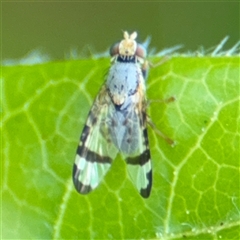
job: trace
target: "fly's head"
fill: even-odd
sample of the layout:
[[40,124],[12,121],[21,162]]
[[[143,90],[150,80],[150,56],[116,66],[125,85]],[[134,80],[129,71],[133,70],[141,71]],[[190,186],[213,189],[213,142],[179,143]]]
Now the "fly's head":
[[131,56],[135,55],[135,54],[137,47],[137,42],[135,40],[137,36],[137,34],[138,33],[134,32],[130,35],[125,30],[124,35],[124,40],[122,40],[119,44],[119,53],[120,55]]
[[139,62],[143,62],[146,57],[146,49],[140,44],[135,41],[135,40],[137,37],[137,32],[133,32],[132,34],[129,34],[126,30],[123,35],[124,37],[125,38],[121,41],[113,45],[110,50],[110,54],[113,58],[114,59],[118,56],[124,57],[123,58],[123,59],[127,58],[127,59],[131,58],[136,57]]

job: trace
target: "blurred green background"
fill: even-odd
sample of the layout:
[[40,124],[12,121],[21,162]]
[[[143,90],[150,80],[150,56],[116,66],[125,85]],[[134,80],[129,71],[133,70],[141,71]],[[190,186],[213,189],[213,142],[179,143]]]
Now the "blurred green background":
[[70,53],[71,49],[76,49],[80,52],[89,44],[94,47],[95,52],[102,52],[106,50],[116,41],[122,38],[121,30],[126,30],[130,31],[137,30],[139,34],[138,40],[143,41],[148,36],[152,36],[151,45],[158,50],[180,44],[184,45],[181,51],[196,50],[201,46],[208,48],[217,45],[225,36],[229,35],[230,37],[225,47],[226,49],[231,47],[239,40],[240,24],[240,1],[230,2],[231,1],[222,2],[218,1],[204,2],[186,1],[182,2],[178,1],[169,1],[153,2],[141,1],[137,2],[129,1],[122,2],[118,1],[102,1],[95,2],[91,1],[63,2],[40,2],[36,1],[28,2],[22,2],[2,2],[2,59],[19,58],[27,54],[32,50],[39,49],[44,53],[48,54],[55,59],[63,59]]

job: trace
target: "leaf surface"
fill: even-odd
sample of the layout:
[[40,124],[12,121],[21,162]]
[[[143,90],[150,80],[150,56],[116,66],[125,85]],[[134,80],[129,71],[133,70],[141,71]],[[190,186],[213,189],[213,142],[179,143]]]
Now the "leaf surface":
[[158,67],[151,69],[147,83],[147,97],[152,100],[162,100],[173,96],[177,99],[169,104],[153,102],[149,107],[149,115],[158,128],[177,143],[173,148],[153,130],[149,128],[149,137],[153,166],[153,188],[150,198],[146,200],[141,197],[134,187],[129,178],[124,160],[118,156],[104,180],[97,189],[88,195],[80,195],[75,191],[72,181],[72,168],[79,138],[90,107],[104,80],[109,66],[109,60],[105,59],[46,63],[41,65],[2,67],[2,138],[2,239],[9,239],[138,239],[142,238],[179,239],[239,239],[239,212],[240,208],[239,187],[239,81],[240,71],[238,57],[220,57],[216,58],[204,57],[175,57]]

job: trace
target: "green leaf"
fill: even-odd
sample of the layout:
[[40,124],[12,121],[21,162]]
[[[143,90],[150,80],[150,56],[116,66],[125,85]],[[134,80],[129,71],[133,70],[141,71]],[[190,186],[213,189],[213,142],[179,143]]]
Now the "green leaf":
[[147,83],[147,94],[149,99],[162,100],[174,96],[176,101],[169,103],[150,103],[149,114],[158,128],[177,143],[175,147],[169,145],[150,128],[149,137],[153,168],[153,189],[149,199],[143,199],[135,189],[128,176],[125,162],[120,156],[115,160],[111,169],[97,189],[88,195],[80,195],[75,191],[71,178],[76,149],[81,131],[94,98],[103,82],[109,65],[109,59],[69,61],[65,62],[55,62],[30,66],[14,66],[2,67],[2,104],[3,108],[2,121],[2,206],[2,239],[146,239],[150,238],[171,239],[239,239],[239,212],[240,208],[239,183],[239,64],[239,57],[175,57],[158,67],[151,69]]

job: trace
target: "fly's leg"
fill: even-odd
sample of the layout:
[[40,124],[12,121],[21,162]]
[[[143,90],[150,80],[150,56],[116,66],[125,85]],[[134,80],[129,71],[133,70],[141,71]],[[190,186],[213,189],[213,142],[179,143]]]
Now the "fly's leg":
[[152,103],[166,103],[164,104],[170,103],[175,101],[177,99],[173,96],[166,99],[160,100],[148,100],[147,105],[148,106]]
[[148,115],[147,118],[147,122],[156,133],[161,137],[169,144],[172,146],[172,147],[176,145],[176,142],[170,138],[165,135],[165,134],[160,131],[152,121]]
[[152,68],[158,67],[159,66],[170,60],[170,57],[168,56],[164,56],[159,62],[155,63],[148,62],[148,65]]
[[[172,146],[175,146],[176,144],[176,142],[170,138],[168,137],[163,133],[159,130],[150,118],[151,117],[147,116],[147,122],[156,133],[161,137],[169,144]],[[148,100],[147,106],[148,104],[148,106],[152,103],[156,103],[154,102],[161,103],[166,103],[164,104],[170,103],[176,100],[176,98],[172,96],[173,97],[166,98],[168,99],[160,100]]]

